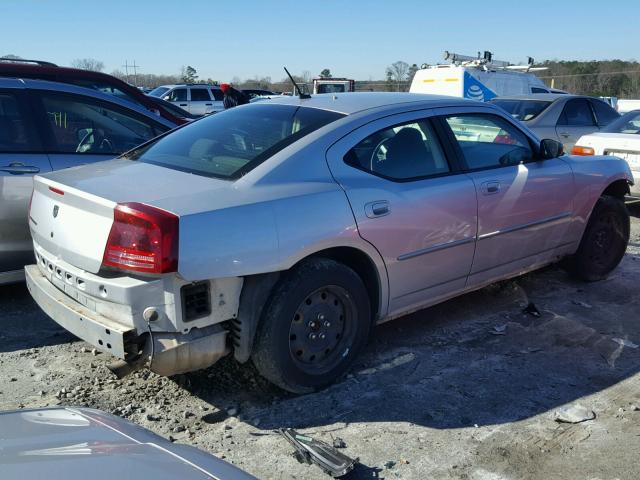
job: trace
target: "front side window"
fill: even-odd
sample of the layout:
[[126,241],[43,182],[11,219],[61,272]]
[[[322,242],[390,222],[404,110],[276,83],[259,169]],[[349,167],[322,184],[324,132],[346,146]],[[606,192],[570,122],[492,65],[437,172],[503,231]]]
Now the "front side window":
[[446,117],[446,122],[451,130],[461,151],[468,168],[473,170],[515,165],[530,161],[535,157],[526,135],[508,122],[496,115],[484,114],[462,114]]
[[402,124],[381,130],[371,135],[360,142],[349,151],[344,159],[346,163],[356,168],[393,180],[405,180],[422,178],[447,173],[451,170],[431,126],[427,120]]
[[12,93],[8,93],[0,92],[0,152],[32,152],[38,150],[31,137],[33,131],[27,127],[27,118],[18,98]]
[[550,101],[534,100],[525,100],[493,99],[489,102],[496,105],[504,110],[514,118],[521,121],[526,121],[531,120],[539,116],[551,103]]
[[187,102],[187,88],[176,88],[164,96],[163,99],[172,102]]
[[167,87],[156,87],[155,89],[151,90],[148,94],[148,95],[156,97],[161,97],[170,89]]
[[235,179],[247,173],[282,149],[323,126],[345,116],[342,114],[320,109],[287,105],[269,105],[257,103],[241,108],[230,109],[204,118],[179,129],[164,137],[129,154],[128,158],[194,174],[226,179]]
[[54,149],[60,153],[117,154],[124,152],[154,137],[166,128],[144,120],[136,115],[129,115],[86,97],[62,95],[44,93],[40,96],[48,118],[48,123],[55,144]]
[[618,118],[619,118],[619,114],[611,107],[604,102],[597,100],[592,100],[592,102],[597,120],[598,126],[605,126]]
[[595,126],[595,125],[591,109],[586,99],[575,99],[567,101],[563,110],[558,120],[557,125],[570,126]]
[[192,88],[190,89],[191,97],[191,101],[211,101],[211,99],[207,90],[208,89],[200,88]]

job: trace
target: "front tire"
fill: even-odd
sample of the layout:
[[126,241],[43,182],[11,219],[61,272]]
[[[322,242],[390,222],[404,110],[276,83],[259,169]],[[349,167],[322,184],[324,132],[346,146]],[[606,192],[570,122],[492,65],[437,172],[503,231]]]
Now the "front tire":
[[346,372],[359,352],[366,343],[371,325],[371,317],[369,299],[362,279],[349,267],[330,259],[317,258],[304,261],[288,273],[276,288],[266,308],[257,333],[252,359],[262,376],[285,390],[295,393],[306,393],[318,390],[332,383]]
[[628,212],[623,201],[615,197],[604,195],[598,199],[592,211],[577,252],[569,260],[570,271],[585,281],[591,282],[604,279],[620,262],[626,251],[630,233],[630,221]]

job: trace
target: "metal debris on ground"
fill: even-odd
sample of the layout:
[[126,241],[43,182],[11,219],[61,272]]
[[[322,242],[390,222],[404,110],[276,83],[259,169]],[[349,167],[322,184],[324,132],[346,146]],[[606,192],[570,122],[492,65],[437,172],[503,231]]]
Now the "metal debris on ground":
[[505,335],[506,333],[507,325],[505,324],[501,325],[495,325],[491,331],[490,332],[491,334],[498,335]]
[[319,466],[324,472],[335,478],[341,477],[352,471],[358,462],[357,458],[354,460],[340,452],[330,445],[326,443],[301,434],[290,428],[281,428],[276,431],[285,438],[295,448],[294,456],[300,463],[315,464]]
[[332,439],[332,443],[334,448],[346,448],[346,443],[343,439],[339,437],[336,437]]
[[638,345],[626,339],[618,338],[612,338],[612,341],[622,346],[634,349],[638,348]]
[[540,317],[541,315],[540,311],[537,309],[536,305],[532,302],[531,302],[523,309],[523,313],[531,315],[535,317]]
[[576,300],[572,300],[572,303],[575,305],[590,309],[592,308],[592,305],[588,304],[588,303]]
[[595,419],[596,415],[592,410],[579,404],[563,406],[554,413],[554,421],[562,423],[571,423],[573,424]]

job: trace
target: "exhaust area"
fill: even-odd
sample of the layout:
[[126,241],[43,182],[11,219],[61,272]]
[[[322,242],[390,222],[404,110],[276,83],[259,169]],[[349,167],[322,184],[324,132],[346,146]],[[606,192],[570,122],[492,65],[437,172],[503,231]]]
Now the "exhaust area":
[[192,329],[188,334],[157,332],[148,337],[142,352],[135,360],[128,362],[121,360],[116,361],[107,366],[110,370],[119,380],[145,366],[155,373],[164,376],[169,376],[207,368],[229,353],[230,349],[227,345],[227,332],[218,324],[201,329]]

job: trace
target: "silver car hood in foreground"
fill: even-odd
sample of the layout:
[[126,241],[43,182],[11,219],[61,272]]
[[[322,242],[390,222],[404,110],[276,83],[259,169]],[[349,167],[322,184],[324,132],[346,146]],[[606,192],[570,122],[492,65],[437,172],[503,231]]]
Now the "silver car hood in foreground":
[[47,479],[52,480],[111,480],[121,478],[132,478],[162,480],[196,480],[227,479],[250,480],[254,477],[219,459],[194,448],[172,443],[142,428],[111,415],[96,410],[81,408],[49,408],[33,410],[24,410],[0,413],[0,479],[7,480]]

